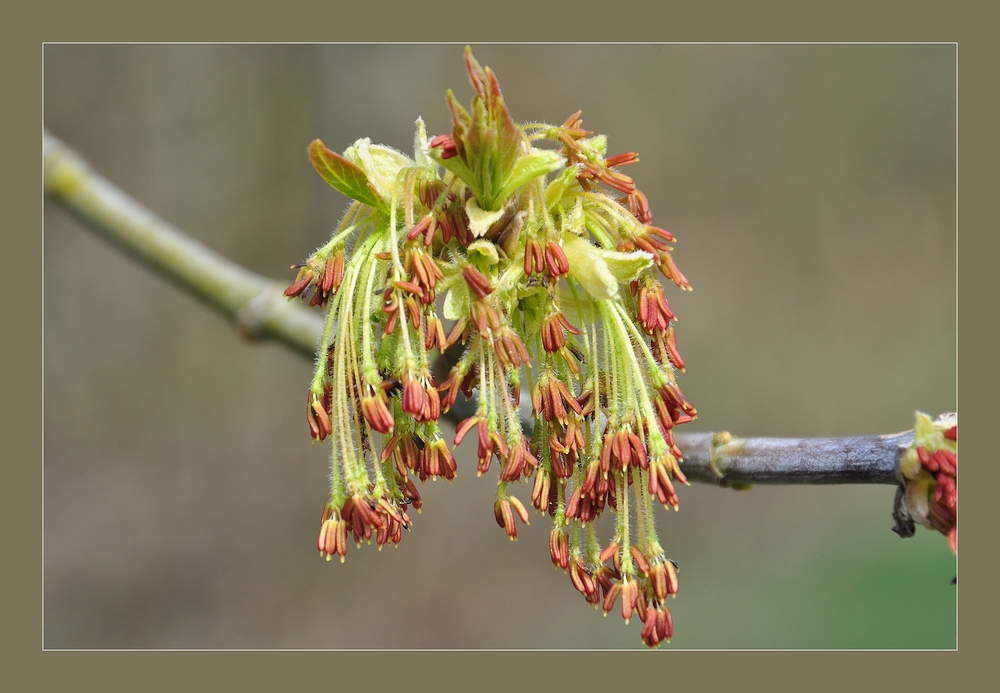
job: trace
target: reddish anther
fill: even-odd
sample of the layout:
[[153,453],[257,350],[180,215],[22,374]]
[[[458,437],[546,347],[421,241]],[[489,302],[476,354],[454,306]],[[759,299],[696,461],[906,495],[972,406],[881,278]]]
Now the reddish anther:
[[523,524],[528,525],[530,524],[527,510],[520,500],[514,496],[510,496],[509,501],[512,507]]
[[618,555],[620,548],[618,541],[612,541],[602,552],[600,555],[600,560],[602,563],[607,561]]
[[668,352],[668,357],[672,365],[679,370],[684,371],[685,369],[685,364],[677,349],[675,333],[672,326],[667,328],[666,337],[666,345]]
[[646,196],[640,191],[636,189],[623,197],[619,202],[625,205],[631,214],[642,224],[650,224],[652,221],[652,216]]
[[501,455],[503,462],[501,469],[500,476],[501,481],[513,481],[519,478],[524,468],[524,453],[523,448],[519,445],[515,445],[507,455]]
[[426,232],[433,222],[433,217],[428,214],[421,218],[419,222],[413,226],[407,234],[407,239],[412,241]]
[[525,275],[530,276],[536,272],[542,273],[543,268],[537,266],[535,251],[536,246],[540,248],[538,241],[532,238],[528,238],[525,243],[525,248],[523,262],[523,268]]
[[605,614],[608,614],[614,607],[615,602],[617,601],[618,597],[622,590],[622,582],[615,582],[610,588],[605,591],[605,596],[602,607]]
[[598,172],[596,176],[602,183],[623,193],[628,194],[635,190],[634,180],[628,176],[609,169]]
[[482,272],[472,265],[466,265],[463,269],[463,275],[468,285],[479,298],[484,298],[493,292],[494,288],[491,282]]
[[581,492],[590,495],[594,489],[597,481],[600,469],[599,462],[595,461],[588,464],[584,481],[581,487]]
[[339,250],[330,256],[326,264],[323,275],[323,280],[321,286],[323,293],[328,295],[339,287],[342,282],[344,274],[344,269],[345,255],[343,250]]
[[956,476],[957,470],[956,466],[957,460],[954,454],[947,450],[939,449],[933,453],[930,457],[938,470],[952,477]]
[[665,506],[677,507],[679,503],[673,484],[670,478],[668,468],[662,461],[658,461],[650,465],[649,476],[649,491]]
[[430,350],[436,346],[440,352],[444,352],[447,347],[447,341],[441,321],[435,314],[427,319],[427,328],[425,334],[424,344],[426,349]]
[[495,517],[499,526],[503,528],[512,541],[517,539],[517,531],[511,502],[507,499],[498,499],[495,503],[494,507]]
[[630,546],[630,553],[637,566],[641,572],[646,575],[650,575],[651,569],[650,564],[645,555],[637,546]]
[[541,274],[545,272],[547,267],[546,258],[546,253],[541,244],[536,238],[529,238],[526,242],[525,246],[524,261],[524,271],[526,275]]
[[322,520],[318,540],[318,547],[320,554],[330,560],[333,555],[340,555],[342,562],[347,551],[347,523],[340,519],[332,519],[332,508],[329,515],[325,512]]
[[623,581],[621,593],[622,595],[622,616],[626,624],[628,624],[637,600],[638,588],[638,582],[634,580]]
[[690,284],[683,274],[679,270],[676,266],[670,253],[661,253],[659,266],[663,274],[681,288],[690,289]]
[[422,297],[423,295],[423,290],[419,284],[413,282],[400,280],[392,282],[396,288],[409,293]]
[[285,289],[284,294],[288,298],[296,297],[303,293],[308,286],[313,282],[314,275],[311,269],[307,266],[303,266],[299,271],[295,281],[292,285]]
[[463,317],[458,320],[453,326],[452,329],[448,335],[445,345],[445,349],[451,346],[459,340],[464,334],[468,323],[468,319]]
[[577,517],[581,498],[581,488],[576,488],[571,496],[569,501],[566,506],[565,516],[568,520]]
[[402,406],[404,411],[412,415],[417,415],[421,412],[423,404],[423,391],[420,387],[417,381],[408,376],[404,375],[403,380],[403,385]]
[[564,529],[555,527],[550,531],[549,542],[550,557],[554,565],[566,570],[569,564],[569,545],[568,536]]
[[569,564],[569,572],[571,581],[576,589],[582,594],[588,603],[595,604],[599,602],[600,598],[600,592],[597,584],[583,562],[582,558],[577,557],[571,560]]
[[468,432],[479,423],[480,419],[477,415],[466,419],[458,425],[454,442],[456,447],[460,444]]
[[445,412],[449,411],[455,402],[464,377],[462,374],[458,373],[457,368],[452,370],[445,382],[437,389],[444,394],[440,401],[441,410]]
[[313,437],[321,441],[332,433],[332,425],[328,414],[321,400],[315,399],[310,395],[311,399],[308,411],[308,420]]
[[478,454],[480,459],[490,456],[492,452],[490,440],[490,436],[489,425],[486,419],[480,417],[477,422],[478,448]]
[[394,421],[383,398],[379,396],[361,398],[361,404],[362,414],[372,428],[382,434],[386,434],[391,432],[394,425]]
[[422,506],[422,499],[415,485],[411,479],[406,478],[401,485],[401,489],[406,499],[413,504],[413,507],[419,511]]
[[634,152],[625,152],[625,153],[606,158],[605,162],[607,166],[618,167],[633,164],[639,162],[638,154]]
[[499,318],[492,306],[482,300],[477,300],[472,303],[470,310],[470,317],[478,332],[485,334],[488,329],[497,330],[500,326]]
[[673,633],[672,617],[669,610],[666,606],[662,605],[654,609],[650,608],[643,616],[644,625],[641,635],[643,643],[652,648],[656,648],[664,641],[669,641]]
[[441,148],[441,158],[444,160],[457,156],[458,152],[455,142],[450,134],[444,134],[434,137],[430,142],[431,148]]
[[531,498],[533,506],[538,510],[543,513],[548,510],[550,499],[550,494],[552,489],[551,478],[545,471],[539,470],[535,477]]
[[547,268],[550,275],[555,278],[568,274],[569,270],[569,262],[561,246],[553,240],[546,241],[544,257]]

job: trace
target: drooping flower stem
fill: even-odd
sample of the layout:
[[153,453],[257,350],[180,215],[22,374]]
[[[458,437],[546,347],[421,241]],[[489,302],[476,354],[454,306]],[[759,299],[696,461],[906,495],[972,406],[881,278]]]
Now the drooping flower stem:
[[617,505],[618,503],[617,514],[616,537],[620,547],[621,565],[620,570],[627,578],[635,575],[635,568],[630,551],[631,538],[629,516],[628,485],[627,473],[620,473],[615,475]]
[[651,513],[647,515],[642,499],[642,493],[644,470],[640,469],[633,471],[634,479],[632,486],[634,495],[636,511],[636,528],[637,546],[644,547],[648,544],[647,531],[647,524],[651,525],[654,521]]
[[[391,256],[393,278],[394,282],[402,281],[404,272],[399,255],[397,232],[397,210],[399,189],[399,185],[393,185],[392,196],[389,209],[389,240],[388,245]],[[400,332],[405,360],[405,371],[412,371],[416,368],[409,337],[409,332],[407,324],[407,310],[400,310],[400,319],[402,326]],[[406,180],[406,170],[401,170],[397,177]]]

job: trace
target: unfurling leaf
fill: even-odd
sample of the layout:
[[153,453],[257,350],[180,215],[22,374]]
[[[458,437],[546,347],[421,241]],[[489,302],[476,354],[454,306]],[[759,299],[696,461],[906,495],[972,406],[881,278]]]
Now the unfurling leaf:
[[339,154],[327,148],[321,140],[317,139],[310,144],[308,151],[311,163],[324,180],[340,192],[353,199],[377,208],[384,209],[385,205],[381,198],[370,184],[367,176],[361,168]]
[[391,198],[393,189],[396,185],[396,179],[402,168],[416,166],[415,162],[397,150],[383,145],[372,144],[369,138],[363,138],[358,140],[344,152],[344,157],[358,166],[366,175],[370,185],[383,201]]
[[564,157],[555,152],[546,150],[540,150],[520,157],[516,162],[513,169],[504,183],[504,187],[499,196],[500,199],[505,199],[531,180],[540,176],[544,176],[563,167],[566,162]]
[[592,297],[598,300],[618,298],[619,292],[619,284],[631,281],[652,264],[652,254],[640,251],[625,253],[603,249],[584,239],[568,233],[564,238],[562,248],[569,262],[569,274],[582,285]]

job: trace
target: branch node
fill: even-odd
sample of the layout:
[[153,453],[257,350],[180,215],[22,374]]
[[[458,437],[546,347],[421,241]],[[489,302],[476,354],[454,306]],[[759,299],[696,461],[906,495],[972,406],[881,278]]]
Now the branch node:
[[709,466],[716,479],[719,486],[724,487],[729,486],[724,474],[720,469],[718,464],[719,460],[718,448],[732,442],[732,435],[727,431],[722,431],[712,435],[709,445]]
[[264,327],[264,321],[278,295],[281,291],[277,282],[269,281],[263,287],[259,293],[250,299],[235,312],[234,319],[235,324],[241,336],[250,341],[260,341],[268,336]]

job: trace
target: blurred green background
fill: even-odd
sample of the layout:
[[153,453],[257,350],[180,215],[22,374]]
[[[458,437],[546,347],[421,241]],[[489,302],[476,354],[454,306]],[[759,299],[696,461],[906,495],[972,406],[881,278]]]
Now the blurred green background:
[[[547,557],[547,519],[537,515],[512,544],[492,519],[493,477],[476,478],[471,450],[460,448],[458,479],[424,486],[425,508],[397,550],[351,549],[345,564],[318,559],[315,546],[319,515],[328,493],[327,446],[311,445],[302,410],[312,363],[276,345],[244,343],[220,317],[107,245],[51,203],[45,203],[44,264],[44,643],[48,648],[313,648],[642,648],[637,619],[628,626],[589,608]],[[642,162],[628,170],[649,198],[655,222],[678,236],[674,257],[695,291],[669,293],[687,371],[679,383],[700,414],[689,430],[728,430],[739,436],[823,436],[888,433],[911,427],[915,408],[935,414],[956,409],[956,49],[954,45],[474,45],[476,58],[496,71],[515,120],[559,122],[581,108],[586,127],[609,136],[609,153],[638,150]],[[362,136],[409,152],[418,114],[434,136],[450,128],[443,92],[451,86],[464,104],[471,96],[458,45],[49,45],[44,48],[44,124],[132,196],[214,249],[259,273],[290,281],[293,265],[325,240],[347,203],[312,171],[304,148],[316,136],[340,151]],[[890,531],[893,487],[761,487],[744,493],[698,485],[680,489],[681,512],[660,512],[661,540],[681,569],[672,648],[951,648],[956,646],[956,564],[942,536],[923,530],[905,542]]]

